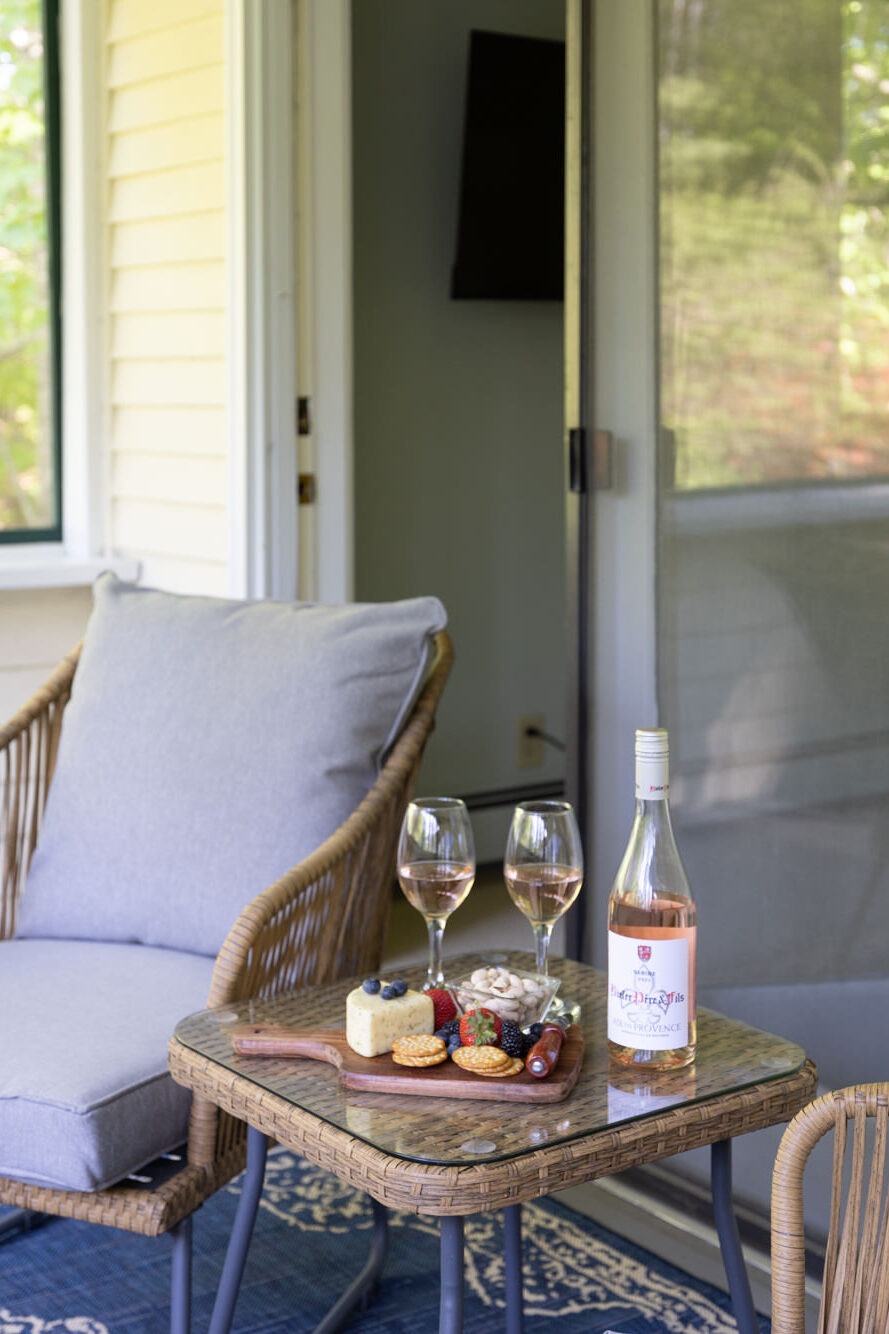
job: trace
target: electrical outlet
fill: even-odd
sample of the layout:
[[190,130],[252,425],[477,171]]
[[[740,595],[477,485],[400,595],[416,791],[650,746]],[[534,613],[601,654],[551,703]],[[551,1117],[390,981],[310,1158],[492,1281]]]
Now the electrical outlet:
[[529,735],[529,730],[543,731],[545,723],[544,715],[528,715],[520,717],[518,724],[517,767],[522,768],[538,767],[544,765],[544,743],[542,737],[538,735]]

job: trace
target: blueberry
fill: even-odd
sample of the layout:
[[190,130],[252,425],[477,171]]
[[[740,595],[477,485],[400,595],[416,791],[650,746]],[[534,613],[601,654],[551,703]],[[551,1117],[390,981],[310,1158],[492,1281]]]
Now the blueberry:
[[455,1033],[447,1041],[447,1049],[448,1055],[452,1055],[456,1050],[462,1046],[459,1033]]
[[399,993],[395,989],[395,984],[390,983],[382,987],[381,994],[382,999],[387,1000],[396,998]]
[[368,994],[375,994],[380,991],[381,985],[379,979],[372,977],[365,979],[362,985],[364,991]]
[[396,979],[390,984],[392,989],[393,995],[397,997],[403,996],[407,992],[408,988],[407,982],[401,979]]

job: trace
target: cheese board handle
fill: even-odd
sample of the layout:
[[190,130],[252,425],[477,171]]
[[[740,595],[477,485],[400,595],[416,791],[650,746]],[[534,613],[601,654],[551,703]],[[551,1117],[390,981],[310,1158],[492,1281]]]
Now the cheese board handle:
[[302,1031],[280,1025],[246,1023],[235,1026],[231,1031],[233,1052],[240,1055],[272,1057],[301,1057],[325,1061],[337,1067],[343,1066],[343,1035],[335,1031]]
[[558,1061],[565,1035],[565,1028],[557,1023],[544,1024],[539,1040],[527,1055],[525,1065],[529,1074],[538,1079],[549,1077]]

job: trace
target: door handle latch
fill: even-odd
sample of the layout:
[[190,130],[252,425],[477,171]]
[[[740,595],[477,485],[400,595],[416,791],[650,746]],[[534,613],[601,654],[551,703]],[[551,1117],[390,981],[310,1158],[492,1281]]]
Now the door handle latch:
[[585,427],[577,427],[569,429],[569,487],[572,492],[581,494],[591,490],[611,490],[614,484],[614,448],[613,435],[610,431],[597,429],[593,431],[589,443]]

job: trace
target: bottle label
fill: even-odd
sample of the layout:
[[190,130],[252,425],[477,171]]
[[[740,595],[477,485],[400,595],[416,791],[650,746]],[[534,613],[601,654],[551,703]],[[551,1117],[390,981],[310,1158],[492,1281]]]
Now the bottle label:
[[640,939],[610,930],[608,945],[608,1006],[607,1035],[610,1040],[621,1046],[646,1050],[667,1050],[687,1046],[689,1039],[689,943],[686,937],[667,939]]
[[643,756],[637,755],[635,761],[635,795],[637,799],[646,801],[665,800],[669,797],[669,763],[666,756]]

